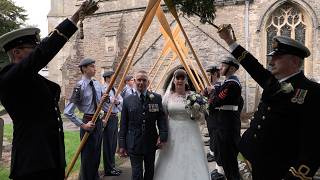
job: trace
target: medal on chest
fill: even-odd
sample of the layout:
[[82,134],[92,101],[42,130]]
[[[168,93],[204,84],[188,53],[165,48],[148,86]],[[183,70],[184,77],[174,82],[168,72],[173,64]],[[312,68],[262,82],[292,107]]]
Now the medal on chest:
[[307,94],[308,90],[300,89],[296,89],[294,96],[294,97],[291,98],[291,102],[293,103],[302,104],[304,103],[304,100]]
[[148,108],[149,112],[159,112],[159,108],[158,104],[148,104]]

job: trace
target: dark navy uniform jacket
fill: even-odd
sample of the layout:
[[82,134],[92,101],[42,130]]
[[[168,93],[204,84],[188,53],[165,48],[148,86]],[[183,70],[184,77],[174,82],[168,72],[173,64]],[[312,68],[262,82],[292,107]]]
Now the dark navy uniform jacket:
[[[216,93],[220,87],[221,86],[221,82],[217,82],[213,85],[214,87],[215,88],[210,91],[212,92],[208,92],[208,89],[206,88],[204,89],[203,94],[204,96],[208,98],[208,101],[209,103],[212,102],[216,94]],[[205,113],[205,117],[208,129],[209,128],[214,128],[214,118],[212,113],[206,114],[208,113]]]
[[264,89],[258,109],[255,113],[249,128],[243,135],[240,144],[240,151],[252,164],[272,164],[270,168],[270,174],[275,169],[284,171],[283,177],[290,175],[293,179],[299,177],[312,177],[320,165],[320,148],[317,144],[320,138],[320,122],[318,114],[319,110],[320,94],[320,85],[306,78],[302,71],[281,83],[267,70],[248,52],[243,47],[238,46],[232,53],[256,82]]
[[[61,118],[58,103],[60,96],[60,89],[59,85],[46,79],[37,73],[48,64],[64,45],[68,40],[54,31],[51,35],[43,40],[28,57],[17,64],[10,64],[2,69],[0,73],[0,100],[12,119],[14,131],[13,133],[12,152],[10,179],[38,171],[52,169],[64,169],[66,164],[65,159],[64,136]],[[69,20],[65,20],[55,28],[67,37],[71,37],[78,28]]]
[[137,154],[141,154],[154,152],[157,148],[156,145],[158,137],[160,137],[161,142],[166,142],[168,135],[168,125],[167,120],[162,104],[162,99],[159,94],[153,93],[147,91],[145,106],[144,108],[141,102],[137,92],[128,96],[128,97],[124,99],[121,116],[121,120],[119,136],[119,147],[124,148],[130,153]]
[[[240,115],[243,105],[243,100],[241,96],[241,85],[237,77],[233,75],[226,79],[222,85],[219,88],[218,87],[214,96],[209,104],[209,108],[210,112],[214,118],[212,123],[214,128],[225,129],[235,129],[239,130],[240,128]],[[234,110],[227,109],[230,107],[237,107],[238,110],[234,109]],[[224,107],[228,106],[226,110],[225,111]]]

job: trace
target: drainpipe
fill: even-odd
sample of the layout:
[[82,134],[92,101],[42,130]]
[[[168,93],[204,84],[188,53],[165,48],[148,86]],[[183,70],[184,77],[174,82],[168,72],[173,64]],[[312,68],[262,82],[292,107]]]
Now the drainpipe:
[[[244,20],[245,42],[245,47],[249,52],[249,0],[245,0],[245,11]],[[246,112],[250,111],[249,110],[249,86],[248,88],[249,80],[249,75],[246,71],[245,73],[245,77],[246,85],[245,89],[246,93],[245,92],[246,98],[245,96],[246,102]]]

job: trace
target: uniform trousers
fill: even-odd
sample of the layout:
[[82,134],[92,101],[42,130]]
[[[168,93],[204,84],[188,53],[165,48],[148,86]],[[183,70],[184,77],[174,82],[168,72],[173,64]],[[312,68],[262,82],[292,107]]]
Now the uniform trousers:
[[[138,154],[140,155],[129,153],[129,154],[132,170],[132,179],[130,180],[152,180],[154,175],[155,151],[153,152],[146,153],[142,154]],[[143,172],[143,166],[144,168],[144,175]]]
[[226,178],[229,180],[240,180],[240,177],[238,164],[237,157],[239,152],[238,148],[238,144],[240,140],[240,130],[235,130],[215,128],[214,131],[214,153],[216,157],[216,161],[219,166],[222,166],[225,173]]
[[209,148],[213,153],[214,151],[214,128],[208,127],[209,139]]
[[104,128],[103,135],[103,156],[104,168],[104,172],[106,173],[110,172],[114,167],[115,169],[115,155],[117,147],[118,133],[118,116],[115,114],[111,114],[111,115],[108,120],[106,127]]
[[[84,147],[81,152],[81,166],[80,179],[83,180],[99,180],[99,176],[98,171],[100,162],[101,152],[102,131],[102,126],[103,128],[102,122],[100,118],[98,118],[95,124],[95,127],[93,131],[91,131],[86,143]],[[86,123],[92,119],[92,116],[84,115],[83,122]],[[82,139],[86,131],[81,128],[80,131],[80,139]]]

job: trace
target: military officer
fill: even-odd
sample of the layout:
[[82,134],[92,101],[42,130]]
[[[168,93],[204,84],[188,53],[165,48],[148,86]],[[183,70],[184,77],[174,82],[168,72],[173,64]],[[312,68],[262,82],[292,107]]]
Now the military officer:
[[147,72],[143,71],[138,71],[135,76],[135,82],[137,90],[136,93],[130,95],[124,99],[122,112],[121,115],[121,119],[119,137],[119,152],[120,156],[124,156],[129,155],[132,169],[132,180],[152,180],[154,173],[154,165],[156,149],[161,147],[167,141],[168,133],[168,127],[166,117],[162,105],[162,99],[160,95],[155,93],[149,92],[147,89],[149,82]]
[[[122,104],[123,100],[121,96],[119,94],[116,98],[115,96],[117,89],[113,87],[109,93],[110,101],[109,103],[105,103],[105,106],[103,106],[103,111],[105,112],[105,116],[108,111],[111,104],[111,103],[115,103],[112,109],[112,112],[108,120],[104,119],[103,120],[105,127],[103,133],[103,155],[104,171],[104,175],[107,176],[118,176],[121,174],[121,170],[116,168],[115,165],[115,155],[117,147],[118,137],[118,123],[119,119],[118,114],[122,109]],[[111,78],[114,73],[113,71],[108,71],[104,72],[103,76],[105,83],[103,87],[105,91],[109,86],[111,79]]]
[[210,109],[210,113],[213,116],[214,138],[215,143],[214,152],[216,155],[216,161],[219,166],[222,166],[226,177],[229,180],[239,180],[240,178],[239,170],[238,165],[237,156],[239,152],[238,148],[238,144],[240,140],[240,115],[243,105],[243,100],[241,94],[241,85],[239,80],[235,73],[239,68],[239,65],[234,58],[228,57],[222,62],[220,71],[222,76],[225,76],[225,80],[219,88],[213,98],[209,105]]
[[[101,100],[102,95],[104,91],[101,84],[96,80],[93,79],[96,71],[95,66],[95,61],[89,58],[85,58],[80,62],[79,67],[82,74],[82,79],[77,82],[70,100],[66,106],[64,111],[64,115],[69,119],[76,125],[80,127],[80,138],[81,140],[86,132],[90,132],[90,135],[88,139],[86,144],[82,150],[81,155],[81,165],[80,180],[98,180],[99,178],[98,170],[100,162],[101,147],[102,137],[102,128],[103,128],[101,119],[98,117],[97,121],[94,124],[91,120],[97,108],[97,105]],[[82,120],[77,117],[74,112],[76,107],[84,114]]]
[[241,46],[231,37],[229,29],[225,28],[219,32],[220,37],[225,40],[232,50],[232,54],[251,76],[263,89],[261,100],[249,127],[242,136],[240,144],[240,150],[244,157],[248,159],[252,165],[253,179],[265,180],[312,179],[320,164],[320,146],[315,146],[320,136],[320,122],[317,118],[318,104],[320,101],[320,85],[307,79],[301,69],[305,58],[310,55],[309,49],[301,43],[288,37],[282,36],[275,36],[273,39],[273,51],[267,55],[272,59],[269,61],[270,71],[266,69],[260,64],[258,60]]
[[64,134],[58,103],[61,90],[58,84],[48,80],[37,73],[47,65],[76,31],[77,29],[76,25],[79,19],[79,11],[82,10],[88,15],[94,12],[89,7],[86,0],[72,16],[65,20],[56,27],[49,35],[41,41],[39,35],[40,30],[37,28],[24,28],[12,31],[0,37],[0,50],[4,50],[9,57],[11,63],[3,68],[0,73],[0,99],[2,104],[12,119],[14,131],[13,135],[11,161],[11,167],[10,178],[17,180],[33,179],[36,180],[44,179],[51,180],[60,180],[64,179],[65,159]]
[[[220,76],[220,71],[219,67],[215,66],[209,66],[206,71],[207,72],[209,77],[210,77],[210,81],[211,85],[205,88],[202,94],[208,98],[210,102],[211,101],[212,101],[216,91],[220,87],[221,83],[219,80]],[[209,135],[209,151],[207,155],[208,162],[211,162],[215,160],[214,151],[214,147],[213,122],[213,118],[212,114],[205,114],[205,117],[208,131]]]
[[126,85],[123,89],[121,93],[121,95],[123,98],[123,99],[129,96],[129,95],[134,93],[135,92],[134,83],[134,77],[129,75],[127,77],[126,75],[125,81]]

